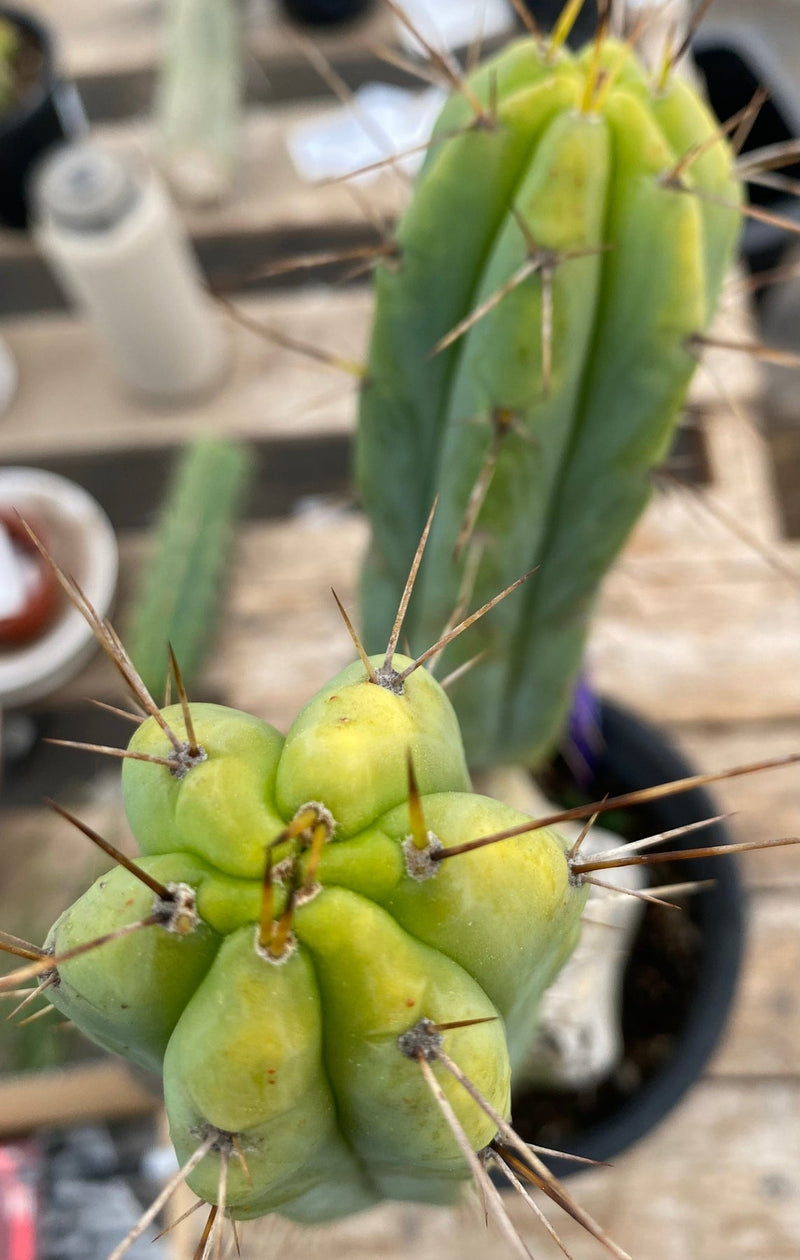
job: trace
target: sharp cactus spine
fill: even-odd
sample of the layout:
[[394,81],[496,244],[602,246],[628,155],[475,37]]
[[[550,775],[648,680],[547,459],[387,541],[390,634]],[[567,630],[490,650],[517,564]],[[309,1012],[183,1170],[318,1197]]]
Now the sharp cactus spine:
[[467,573],[475,605],[534,565],[538,570],[524,591],[447,652],[443,668],[453,670],[479,649],[487,653],[480,669],[453,694],[471,766],[541,757],[559,736],[580,662],[595,588],[648,498],[651,469],[665,453],[695,362],[692,339],[708,326],[738,232],[740,192],[727,143],[694,90],[674,77],[653,89],[631,49],[601,35],[579,56],[532,38],[514,44],[467,80],[468,93],[454,93],[441,116],[410,207],[397,230],[400,264],[378,269],[376,314],[359,424],[357,467],[363,501],[372,522],[373,545],[364,570],[362,609],[368,650],[385,638],[421,524],[435,493],[441,501],[405,629],[413,647],[432,641],[445,623]]

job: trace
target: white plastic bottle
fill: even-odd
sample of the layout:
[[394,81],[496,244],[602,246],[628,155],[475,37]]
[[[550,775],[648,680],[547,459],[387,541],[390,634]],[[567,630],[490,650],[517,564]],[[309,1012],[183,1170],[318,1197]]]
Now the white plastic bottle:
[[163,402],[181,402],[209,390],[221,380],[227,359],[227,339],[219,318],[203,288],[200,273],[174,209],[153,171],[89,143],[64,145],[46,160],[36,178],[37,242],[69,298],[89,317],[123,379],[136,391]]

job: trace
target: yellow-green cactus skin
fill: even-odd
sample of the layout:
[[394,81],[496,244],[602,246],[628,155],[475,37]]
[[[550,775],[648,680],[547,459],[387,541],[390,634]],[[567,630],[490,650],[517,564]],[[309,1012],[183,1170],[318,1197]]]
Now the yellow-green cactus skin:
[[464,589],[476,608],[531,569],[527,585],[446,652],[445,672],[483,651],[482,666],[452,693],[471,766],[538,761],[557,743],[567,714],[598,586],[650,496],[652,470],[666,455],[696,361],[695,337],[707,329],[738,237],[741,195],[729,147],[700,95],[674,72],[658,83],[627,46],[603,37],[579,53],[530,38],[515,42],[475,72],[444,106],[408,209],[395,232],[396,254],[379,265],[367,380],[361,392],[356,462],[360,493],[372,527],[372,544],[363,575],[362,622],[368,651],[385,641],[423,523],[437,494],[438,510],[404,629],[415,652],[438,637]]
[[[172,1139],[182,1163],[210,1136],[213,1145],[188,1178],[192,1190],[217,1203],[221,1160],[227,1168],[225,1210],[240,1219],[275,1211],[310,1224],[359,1210],[384,1197],[445,1204],[457,1198],[471,1172],[414,1059],[420,1031],[460,1023],[436,1033],[447,1053],[503,1118],[509,1115],[511,1066],[530,1038],[540,996],[576,943],[586,890],[571,879],[564,842],[553,831],[537,830],[445,859],[446,850],[525,823],[525,816],[471,790],[456,717],[438,682],[398,654],[388,668],[381,658],[347,667],[310,700],[284,738],[261,720],[217,705],[197,704],[170,707],[141,723],[128,748],[140,758],[124,762],[123,787],[128,818],[144,855],[136,865],[168,890],[160,897],[125,868],[104,876],[56,922],[46,945],[57,957],[104,933],[150,918],[149,925],[57,965],[51,978],[52,1002],[98,1043],[152,1069],[162,1067]],[[479,1152],[493,1140],[497,1126],[459,1082],[432,1064],[472,1148]]]

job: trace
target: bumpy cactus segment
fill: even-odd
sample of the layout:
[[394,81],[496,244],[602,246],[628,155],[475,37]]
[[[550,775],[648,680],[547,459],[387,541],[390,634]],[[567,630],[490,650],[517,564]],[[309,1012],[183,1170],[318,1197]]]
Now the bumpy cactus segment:
[[378,270],[375,320],[359,425],[356,471],[374,537],[363,575],[363,619],[368,649],[385,639],[420,529],[436,493],[440,503],[405,628],[414,649],[439,635],[462,591],[475,606],[535,565],[539,568],[526,587],[445,652],[444,671],[485,650],[487,659],[453,695],[471,765],[537,758],[557,740],[578,670],[596,587],[648,499],[651,470],[665,454],[695,363],[691,338],[707,328],[738,233],[740,196],[728,147],[694,89],[675,79],[655,90],[630,50],[610,40],[577,55],[543,50],[529,39],[511,46],[468,80],[487,112],[481,119],[457,92],[442,113],[410,207],[397,229],[399,257]]
[[[503,1014],[514,1069],[518,1052],[523,1053],[536,1022],[539,999],[576,945],[580,924],[573,912],[574,892],[564,858],[564,841],[557,833],[541,829],[533,846],[528,836],[515,837],[481,851],[460,855],[457,861],[443,861],[436,879],[420,881],[402,879],[382,903],[402,926],[415,937],[442,950],[475,978]],[[448,793],[425,797],[425,823],[435,835],[459,844],[518,826],[519,812],[485,796]],[[381,820],[382,829],[400,843],[409,832],[408,805],[404,804]],[[472,913],[475,904],[483,906],[480,917]]]
[[[228,935],[202,986],[187,1007],[169,1047],[164,1066],[166,1100],[180,1160],[187,1159],[197,1142],[196,1134],[211,1125],[223,1133],[242,1134],[252,1186],[235,1159],[228,1171],[227,1199],[255,1216],[292,1202],[322,1181],[325,1169],[339,1165],[339,1190],[345,1193],[344,1212],[373,1202],[353,1157],[338,1132],[337,1119],[322,1060],[322,1008],[311,964],[305,954],[296,950],[283,966],[269,966],[254,948],[254,929],[250,924]],[[195,1172],[191,1185],[202,1197],[214,1201],[217,1193],[217,1171],[209,1160]]]
[[[146,930],[104,945],[102,960],[89,953],[62,964],[58,970],[58,1002],[92,1040],[150,1070],[159,1070],[170,1036],[186,1004],[212,962],[222,938],[205,921],[185,936],[174,932]],[[130,922],[145,919],[153,910],[153,893],[127,871],[119,866],[101,878],[61,916],[53,928],[45,945],[58,955]],[[210,872],[184,855],[172,854],[146,860],[141,864],[157,878],[168,883],[200,885]]]
[[[158,895],[121,867],[102,878],[59,920],[50,934],[52,1002],[98,1042],[150,1067],[162,1061],[172,1138],[182,1163],[211,1135],[214,1147],[187,1176],[193,1190],[213,1204],[224,1181],[226,1211],[243,1218],[273,1211],[310,1223],[357,1210],[385,1196],[445,1204],[458,1196],[471,1171],[444,1115],[435,1109],[417,1057],[429,1043],[442,1046],[498,1115],[509,1114],[511,1062],[524,1050],[541,993],[575,943],[587,890],[571,877],[564,843],[554,832],[534,832],[447,861],[446,850],[525,822],[525,815],[470,792],[461,741],[450,701],[432,677],[407,657],[395,656],[363,662],[344,669],[300,713],[284,739],[264,722],[218,705],[173,706],[143,722],[131,741],[131,751],[162,760],[124,762],[125,807],[145,856],[138,865],[163,889]],[[479,1152],[495,1138],[497,1124],[460,1083],[432,1064],[470,1148]],[[132,933],[60,964],[58,956],[102,933],[128,925]]]
[[[264,868],[264,837],[277,835],[285,824],[271,800],[284,738],[272,726],[250,715],[218,705],[200,703],[191,706],[195,734],[204,754],[190,774],[154,776],[148,762],[126,760],[122,780],[126,814],[136,838],[145,854],[168,853],[187,848],[229,875],[259,880]],[[135,752],[162,756],[173,751],[160,726],[150,717],[135,733],[128,747]],[[163,709],[163,717],[184,740],[188,737],[180,704]]]
[[[350,836],[408,797],[407,756],[412,758],[421,792],[471,790],[456,718],[444,692],[427,672],[419,669],[406,680],[400,698],[388,687],[373,685],[366,679],[363,664],[356,662],[326,685],[300,713],[288,732],[277,772],[276,798],[284,814],[291,815],[308,799],[322,799],[334,815],[339,835]],[[398,674],[414,662],[397,653],[393,667]],[[384,659],[376,657],[372,665],[380,670]]]

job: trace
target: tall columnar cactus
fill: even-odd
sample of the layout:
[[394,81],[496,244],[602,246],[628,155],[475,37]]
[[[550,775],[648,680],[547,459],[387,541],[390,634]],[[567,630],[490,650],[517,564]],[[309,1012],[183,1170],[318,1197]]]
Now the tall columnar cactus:
[[471,766],[541,757],[559,736],[581,660],[592,603],[600,580],[648,500],[651,470],[665,454],[696,361],[692,339],[708,326],[737,237],[739,194],[728,146],[698,93],[674,74],[655,87],[629,47],[601,38],[579,55],[526,38],[478,70],[443,108],[411,205],[397,230],[397,255],[380,268],[367,384],[362,393],[357,455],[360,492],[374,531],[363,578],[362,616],[369,650],[385,637],[420,529],[436,494],[439,506],[406,628],[413,649],[437,636],[462,595],[478,605],[536,565],[527,586],[446,653],[451,669],[481,651],[487,657],[454,695]]

